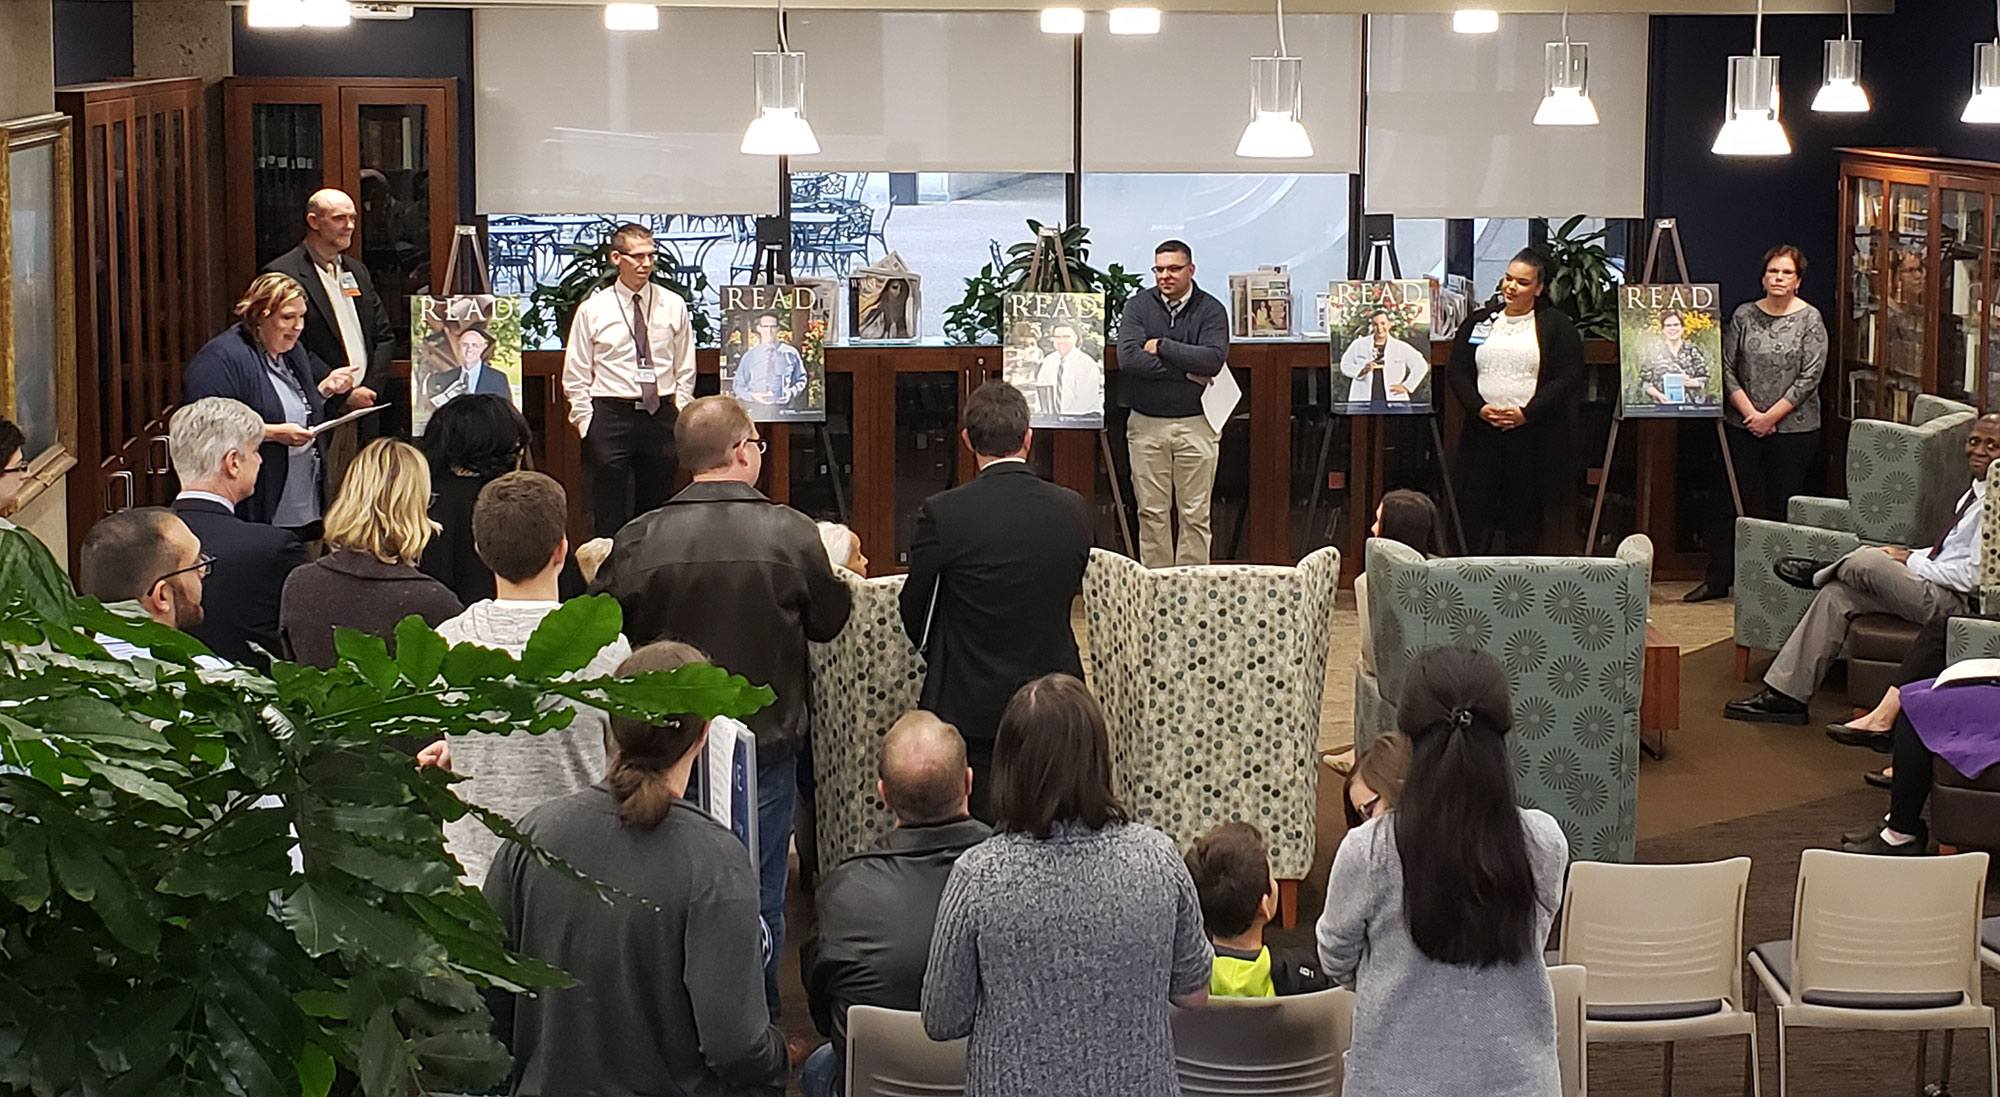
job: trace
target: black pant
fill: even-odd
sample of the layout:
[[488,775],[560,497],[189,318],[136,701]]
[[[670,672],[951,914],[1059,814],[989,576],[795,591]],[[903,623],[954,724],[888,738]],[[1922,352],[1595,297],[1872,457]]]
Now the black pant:
[[[1888,825],[1897,832],[1924,837],[1922,814],[1933,782],[1934,756],[1918,737],[1907,715],[1899,714],[1891,732],[1893,774]],[[1946,634],[1951,617],[1942,617],[1925,624],[1897,671],[1896,681],[1899,686],[1935,677],[1946,668]]]
[[[1760,438],[1745,428],[1726,425],[1724,433],[1738,481],[1746,516],[1774,520],[1783,519],[1789,498],[1804,493],[1811,466],[1819,451],[1819,430],[1788,434],[1776,433]],[[1735,565],[1733,501],[1728,497],[1726,482],[1709,531],[1709,559],[1706,580],[1709,586],[1728,590],[1733,584]]]
[[610,537],[635,516],[658,507],[672,495],[677,467],[673,427],[678,413],[670,400],[650,415],[638,408],[633,400],[594,398],[593,419],[583,446],[592,486],[593,515],[597,536]]
[[[1464,488],[1459,497],[1469,553],[1476,555],[1499,552],[1519,555],[1565,551],[1569,538],[1563,529],[1573,515],[1567,513],[1565,486],[1571,469],[1558,432],[1548,427],[1525,426],[1504,432],[1480,422],[1467,422],[1458,459],[1464,470]],[[1505,541],[1502,547],[1490,543],[1497,537]]]

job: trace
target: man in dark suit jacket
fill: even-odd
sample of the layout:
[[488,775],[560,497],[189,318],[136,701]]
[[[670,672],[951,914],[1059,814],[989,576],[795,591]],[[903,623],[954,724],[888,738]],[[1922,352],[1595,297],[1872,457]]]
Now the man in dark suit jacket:
[[[390,379],[393,336],[389,318],[366,267],[345,252],[352,244],[358,217],[352,198],[337,189],[323,189],[309,197],[305,216],[307,232],[300,245],[270,261],[263,270],[288,274],[305,288],[308,306],[301,342],[313,360],[316,382],[331,370],[355,364],[362,367],[362,380],[344,397],[328,401],[330,418],[376,404]],[[393,414],[407,419],[407,409],[390,409],[357,422],[362,444],[382,433],[398,433],[379,421]],[[343,334],[343,324],[352,322],[352,328]]]
[[992,748],[1002,710],[1022,683],[1055,671],[1083,677],[1069,615],[1093,544],[1087,507],[1077,492],[1043,481],[1025,461],[1032,438],[1026,399],[1012,384],[990,380],[966,401],[962,437],[981,467],[975,480],[925,500],[920,510],[900,606],[907,633],[925,653],[928,669],[922,693],[923,707],[958,727],[965,738],[974,775],[973,812],[986,819]]
[[258,651],[279,653],[279,603],[286,576],[306,560],[303,545],[289,530],[239,519],[233,508],[255,491],[261,459],[259,451],[264,425],[259,414],[241,402],[210,396],[182,406],[169,423],[169,455],[182,487],[172,507],[201,543],[202,551],[213,559],[219,575],[206,585],[203,622],[189,630],[215,653],[233,663],[264,667],[269,659]]

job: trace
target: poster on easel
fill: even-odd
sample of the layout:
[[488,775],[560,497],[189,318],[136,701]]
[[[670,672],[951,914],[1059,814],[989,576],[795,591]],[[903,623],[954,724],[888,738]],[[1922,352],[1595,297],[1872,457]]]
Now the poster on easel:
[[1329,289],[1328,330],[1335,372],[1332,411],[1340,415],[1426,414],[1432,410],[1432,374],[1431,363],[1433,287],[1430,279],[1392,279],[1388,280],[1333,282]]
[[721,355],[720,391],[741,401],[754,422],[824,422],[826,417],[824,346],[831,324],[831,296],[823,288],[805,285],[763,284],[726,286],[721,289],[723,324]]
[[1003,378],[1021,390],[1029,402],[1031,427],[1038,429],[1102,429],[1104,412],[1105,296],[1100,293],[1009,293],[1005,295],[1003,306]]
[[417,296],[411,299],[412,434],[422,437],[433,414],[461,394],[498,394],[517,407],[521,405],[522,327],[523,303],[520,297],[483,295]]
[[1618,287],[1621,385],[1621,414],[1628,418],[1704,418],[1721,416],[1723,392],[1721,353],[1722,322],[1717,284],[1629,284]]

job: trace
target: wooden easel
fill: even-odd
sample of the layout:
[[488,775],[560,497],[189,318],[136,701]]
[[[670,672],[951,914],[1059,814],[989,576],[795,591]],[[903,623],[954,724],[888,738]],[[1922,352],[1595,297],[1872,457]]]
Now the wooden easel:
[[490,272],[479,238],[477,226],[458,223],[454,228],[453,240],[443,277],[439,284],[442,291],[436,296],[459,296],[463,294],[457,289],[454,278],[461,252],[469,252],[472,260],[470,268],[476,275],[478,288],[470,292],[482,295],[493,295]]
[[[1060,231],[1050,226],[1042,226],[1038,232],[1026,279],[1021,291],[1030,293],[1057,292],[1055,282],[1060,281],[1061,292],[1075,292],[1066,261]],[[1111,489],[1121,543],[1126,556],[1137,556],[1121,485],[1117,476],[1108,431],[1101,427],[1096,432],[1108,482]]]
[[[797,286],[789,261],[788,223],[786,219],[758,217],[757,222],[757,249],[750,274],[750,285]],[[835,504],[836,513],[842,524],[852,524],[847,492],[842,484],[841,467],[824,418],[813,424],[815,444],[822,454]],[[790,429],[793,424],[780,423],[772,425]]]
[[[1653,284],[1662,254],[1662,241],[1671,241],[1678,277],[1684,281],[1688,278],[1688,271],[1675,218],[1658,218],[1654,222],[1641,275],[1635,284]],[[1611,468],[1624,416],[1622,387],[1621,383],[1618,410],[1613,419],[1599,473],[1599,481],[1584,550],[1587,555],[1595,553],[1602,513],[1611,477]],[[1721,453],[1735,513],[1739,517],[1745,515],[1740,490],[1726,436],[1722,417],[1719,412],[1714,420],[1717,440]]]

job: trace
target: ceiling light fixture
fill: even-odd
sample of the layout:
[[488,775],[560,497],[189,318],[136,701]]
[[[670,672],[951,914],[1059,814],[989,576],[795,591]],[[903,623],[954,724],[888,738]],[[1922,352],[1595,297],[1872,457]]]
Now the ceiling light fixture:
[[1302,123],[1302,59],[1290,56],[1285,42],[1282,0],[1276,0],[1278,56],[1251,57],[1253,72],[1251,103],[1251,120],[1247,123],[1236,149],[1236,156],[1250,158],[1304,158],[1313,155],[1312,142]]
[[337,28],[349,26],[353,17],[349,0],[302,0],[302,21],[305,26],[323,28]]
[[1961,116],[1962,122],[1974,124],[1989,124],[2000,123],[2000,37],[1993,42],[1979,43],[1975,46],[1975,57],[1972,94]]
[[1040,14],[1040,28],[1043,33],[1072,36],[1080,34],[1085,30],[1085,13],[1081,8],[1065,7],[1044,8]]
[[1810,108],[1817,112],[1840,113],[1861,113],[1870,110],[1870,103],[1865,90],[1858,82],[1861,56],[1861,42],[1852,37],[1852,0],[1848,0],[1846,31],[1840,39],[1824,40],[1823,83]]
[[783,2],[778,0],[778,52],[753,52],[757,114],[747,128],[739,150],[744,154],[778,156],[819,154],[820,146],[804,112],[804,84],[805,53],[790,51]]
[[304,26],[304,12],[301,0],[249,0],[246,9],[246,26],[258,29],[286,29]]
[[1154,35],[1159,33],[1161,25],[1161,9],[1146,7],[1117,7],[1109,11],[1109,33],[1116,35]]
[[1758,0],[1755,37],[1752,55],[1729,57],[1725,121],[1712,147],[1713,154],[1733,156],[1778,156],[1791,154],[1791,145],[1780,120],[1779,59],[1761,55],[1762,0]]
[[1593,126],[1599,124],[1599,116],[1588,93],[1588,44],[1571,42],[1568,25],[1569,11],[1566,1],[1562,21],[1562,41],[1547,43],[1545,49],[1545,93],[1533,118],[1533,124],[1541,126]]
[[1499,26],[1499,16],[1497,11],[1489,9],[1460,9],[1454,12],[1453,21],[1453,31],[1462,34],[1488,34],[1496,32]]
[[603,18],[605,29],[616,31],[651,31],[658,29],[659,15],[657,6],[649,3],[638,3],[620,2],[607,4],[604,9]]

